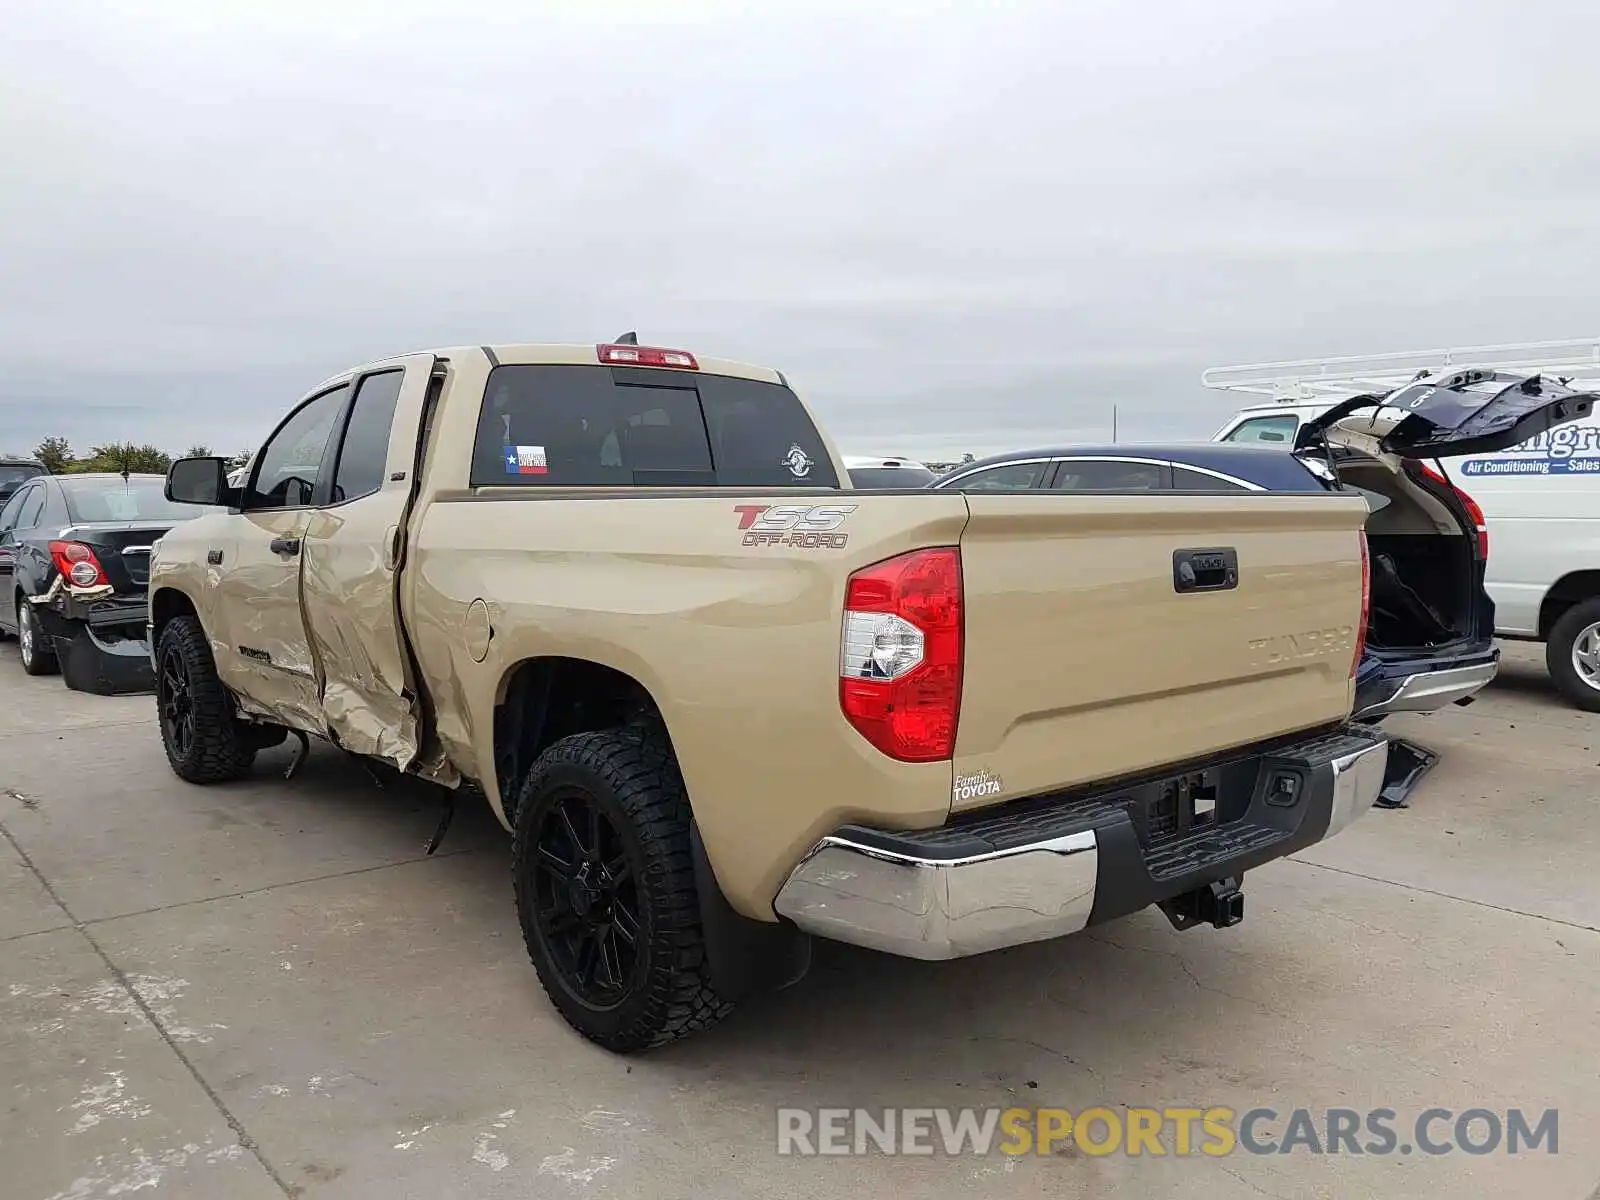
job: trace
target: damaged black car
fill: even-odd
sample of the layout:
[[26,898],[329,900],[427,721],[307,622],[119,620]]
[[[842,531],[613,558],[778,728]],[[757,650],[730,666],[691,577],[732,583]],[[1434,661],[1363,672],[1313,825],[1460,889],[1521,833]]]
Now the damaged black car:
[[0,631],[17,636],[24,672],[34,676],[60,673],[70,689],[104,694],[148,690],[152,681],[145,627],[150,556],[156,540],[175,525],[210,510],[166,500],[164,475],[87,473],[60,476],[42,475],[26,480],[0,510]]

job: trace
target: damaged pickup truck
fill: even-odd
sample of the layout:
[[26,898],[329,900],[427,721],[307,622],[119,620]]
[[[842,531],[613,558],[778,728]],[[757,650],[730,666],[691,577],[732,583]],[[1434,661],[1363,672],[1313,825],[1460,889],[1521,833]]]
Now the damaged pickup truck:
[[167,479],[172,500],[226,507],[163,537],[152,565],[151,616],[161,736],[175,773],[211,785],[245,774],[258,750],[296,730],[450,788],[475,783],[513,836],[514,893],[528,951],[552,1003],[582,1035],[618,1052],[638,1051],[715,1024],[738,1000],[800,978],[815,935],[922,959],[945,959],[1068,934],[1157,904],[1179,928],[1241,921],[1245,872],[1337,833],[1373,804],[1384,779],[1387,740],[1349,719],[1367,619],[1366,505],[1356,494],[1206,494],[1176,506],[1160,495],[847,490],[841,458],[780,372],[623,340],[613,344],[458,347],[363,366],[322,383],[283,419],[234,488],[221,459],[182,459]]

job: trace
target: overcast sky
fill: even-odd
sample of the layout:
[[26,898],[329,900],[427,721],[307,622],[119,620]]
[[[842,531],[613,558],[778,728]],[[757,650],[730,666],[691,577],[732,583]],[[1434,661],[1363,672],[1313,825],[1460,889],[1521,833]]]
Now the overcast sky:
[[1600,334],[1600,115],[1594,61],[1600,6],[1583,0],[1275,0],[1014,2],[665,0],[424,4],[411,0],[148,0],[144,4],[24,0],[6,11],[0,61],[0,447],[31,447],[42,437],[252,446],[303,391],[343,366],[426,346],[489,341],[598,341],[635,327],[643,340],[780,366],[808,394],[847,451],[937,454],[1107,435],[1114,402],[1124,437],[1205,436],[1238,404],[1198,387],[1197,371],[1215,363]]

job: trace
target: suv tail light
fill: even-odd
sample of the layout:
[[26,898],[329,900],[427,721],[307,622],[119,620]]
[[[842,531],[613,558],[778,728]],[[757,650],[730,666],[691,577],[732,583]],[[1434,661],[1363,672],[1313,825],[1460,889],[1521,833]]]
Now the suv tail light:
[[953,546],[914,551],[853,572],[847,583],[841,646],[840,705],[847,720],[866,740],[889,757],[906,762],[940,761],[953,756],[962,682],[963,646],[963,598],[959,549]]
[[681,350],[623,344],[599,344],[596,349],[599,362],[608,365],[675,368],[679,369],[698,370],[698,365],[694,355],[689,352]]
[[1354,641],[1355,645],[1350,670],[1350,679],[1356,679],[1364,652],[1371,613],[1371,574],[1368,542],[1365,530],[1358,531],[1361,554],[1361,607],[1359,623]]
[[57,569],[73,586],[87,588],[106,585],[109,581],[93,550],[83,543],[74,541],[49,541],[48,548]]
[[1487,561],[1489,548],[1488,533],[1485,515],[1481,507],[1471,496],[1441,473],[1425,464],[1419,464],[1422,472],[1432,479],[1451,489],[1460,500],[1467,511],[1476,531],[1478,556]]

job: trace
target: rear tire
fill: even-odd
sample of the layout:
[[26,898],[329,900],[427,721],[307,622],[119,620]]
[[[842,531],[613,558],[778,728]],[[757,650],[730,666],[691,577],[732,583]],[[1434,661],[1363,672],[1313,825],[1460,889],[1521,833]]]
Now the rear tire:
[[34,610],[34,606],[23,597],[19,597],[17,605],[17,621],[20,657],[25,673],[34,677],[58,674],[59,664],[53,644]]
[[689,836],[689,804],[671,747],[663,732],[634,727],[573,735],[551,745],[533,765],[519,791],[513,847],[514,882],[518,914],[527,950],[549,999],[571,1026],[586,1038],[616,1053],[635,1053],[717,1025],[734,1007],[711,988]]
[[1546,642],[1547,668],[1558,689],[1575,706],[1588,712],[1600,712],[1600,597],[1577,604],[1569,609],[1554,623]]
[[173,617],[163,628],[157,645],[155,679],[159,723],[169,764],[176,775],[194,784],[214,784],[238,779],[249,771],[256,753],[236,721],[233,699],[219,679],[208,640],[196,616]]

